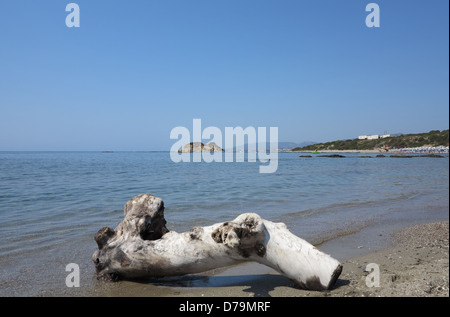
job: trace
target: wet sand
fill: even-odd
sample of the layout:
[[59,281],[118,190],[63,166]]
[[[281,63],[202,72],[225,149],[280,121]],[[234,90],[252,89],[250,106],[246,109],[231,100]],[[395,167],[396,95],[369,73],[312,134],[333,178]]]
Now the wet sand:
[[[264,274],[264,267],[258,268],[262,274],[261,276],[249,275],[243,277],[234,285],[205,288],[191,288],[185,293],[180,291],[173,295],[186,296],[238,296],[309,297],[350,297],[373,296],[394,297],[417,296],[422,297],[449,296],[449,221],[418,225],[396,232],[392,237],[393,246],[363,255],[343,260],[343,271],[335,286],[330,291],[309,291],[300,289],[292,282],[267,268]],[[376,272],[366,265],[370,263],[378,264],[379,271],[379,286],[375,285],[372,277]],[[218,284],[228,274],[233,276],[233,269],[213,277]]]
[[[387,234],[382,238],[389,246],[372,252],[370,246],[364,245],[351,247],[361,254],[340,260],[343,265],[343,271],[336,284],[330,291],[314,291],[302,290],[294,283],[273,270],[260,264],[250,263],[211,271],[196,275],[141,281],[121,281],[116,283],[93,281],[93,288],[68,289],[56,296],[114,296],[173,297],[374,297],[378,296],[385,297],[432,297],[449,296],[449,225],[448,221],[416,225]],[[318,248],[326,251],[335,248],[337,244],[355,235],[351,235],[328,242]],[[372,278],[376,272],[368,264],[375,263],[379,270],[379,285],[373,284],[376,280]]]

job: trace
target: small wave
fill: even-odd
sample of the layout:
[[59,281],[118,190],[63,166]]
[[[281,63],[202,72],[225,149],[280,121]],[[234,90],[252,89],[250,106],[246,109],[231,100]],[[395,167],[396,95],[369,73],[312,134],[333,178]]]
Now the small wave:
[[304,217],[312,215],[318,213],[325,213],[347,208],[349,209],[353,209],[361,207],[373,207],[385,205],[394,202],[405,201],[413,199],[419,197],[422,193],[415,192],[407,193],[402,193],[397,196],[381,199],[376,200],[358,201],[339,203],[334,203],[323,207],[307,209],[294,212],[286,213],[285,216],[288,217]]

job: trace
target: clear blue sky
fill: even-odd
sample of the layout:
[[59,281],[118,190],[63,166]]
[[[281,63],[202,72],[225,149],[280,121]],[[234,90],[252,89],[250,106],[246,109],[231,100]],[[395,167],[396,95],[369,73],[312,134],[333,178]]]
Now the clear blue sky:
[[[201,118],[203,126],[279,127],[279,142],[325,141],[354,138],[361,134],[410,133],[449,129],[449,0],[402,0],[376,1],[353,0],[137,0],[119,1],[79,0],[81,28],[68,28],[65,24],[67,1],[1,0],[0,5],[0,150],[169,150],[175,140],[169,139],[171,128],[184,125],[192,131],[192,118]],[[381,28],[367,28],[365,6],[375,1],[381,10]]]

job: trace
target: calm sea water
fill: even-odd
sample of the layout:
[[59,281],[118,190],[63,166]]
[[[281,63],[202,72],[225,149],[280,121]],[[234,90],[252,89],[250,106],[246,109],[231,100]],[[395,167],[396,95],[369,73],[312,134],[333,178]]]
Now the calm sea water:
[[301,158],[295,153],[279,153],[278,172],[271,174],[259,174],[260,163],[173,163],[168,153],[130,152],[0,152],[0,296],[56,295],[65,291],[66,263],[76,263],[80,265],[83,283],[95,286],[94,268],[90,258],[96,247],[93,236],[102,226],[116,227],[123,217],[122,208],[127,201],[137,194],[148,193],[161,197],[164,201],[167,226],[170,230],[185,231],[197,225],[206,225],[231,219],[243,212],[257,212],[264,218],[277,222],[285,222],[291,231],[307,240],[318,241],[371,223],[391,220],[407,225],[416,221],[430,221],[448,218],[449,198],[449,158],[375,158],[362,158],[360,154],[345,154],[346,158]]

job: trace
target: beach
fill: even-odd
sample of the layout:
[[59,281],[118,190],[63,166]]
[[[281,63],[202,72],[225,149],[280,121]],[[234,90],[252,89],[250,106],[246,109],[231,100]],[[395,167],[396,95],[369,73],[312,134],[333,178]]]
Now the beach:
[[[417,225],[400,230],[392,235],[392,246],[381,250],[345,260],[343,262],[344,268],[340,278],[335,288],[320,295],[327,296],[370,296],[409,297],[413,296],[422,297],[449,296],[449,221]],[[369,263],[376,263],[380,270],[380,287],[367,287],[366,282],[369,273],[366,268]]]
[[[373,149],[371,150],[330,150],[318,151],[321,153],[386,153],[386,152],[379,149]],[[315,151],[311,150],[300,150],[298,151],[290,151],[288,152],[295,153],[311,153]]]
[[[302,290],[289,280],[270,270],[263,267],[258,268],[262,274],[258,276],[251,272],[245,272],[245,268],[233,268],[219,274],[213,279],[217,279],[216,283],[225,283],[226,276],[230,276],[230,285],[219,286],[215,287],[175,288],[170,296],[210,296],[239,297],[243,296],[282,297],[394,297],[424,297],[449,296],[449,223],[447,221],[413,226],[399,231],[392,235],[392,246],[360,256],[342,260],[343,271],[336,284],[331,290],[323,291],[314,291]],[[365,269],[370,262],[379,265],[380,278],[379,285],[370,287],[366,284],[366,280],[371,272]],[[242,274],[241,281],[235,274]]]
[[[362,247],[357,247],[363,255],[340,260],[344,268],[335,285],[330,290],[320,291],[313,291],[301,289],[294,283],[273,270],[260,264],[251,263],[219,269],[199,274],[180,277],[165,278],[143,281],[96,282],[93,289],[67,289],[61,296],[86,296],[165,297],[449,297],[449,221],[442,221],[416,225],[396,231],[385,238],[390,241],[388,247],[364,252]],[[375,272],[369,265],[377,264],[379,271],[379,285],[374,284],[375,280],[371,278]],[[340,243],[338,239],[331,243]],[[342,247],[353,247],[349,245]]]
[[[293,302],[298,313],[304,297],[449,297],[449,89],[449,1],[137,1],[72,1],[2,1],[0,24],[2,44],[0,64],[0,297],[113,297],[112,310],[119,306],[114,297],[140,297],[169,314],[181,306],[168,304],[202,299],[249,298],[250,302]],[[331,309],[347,313],[350,305],[329,305]]]
[[[422,297],[449,296],[449,229],[448,222],[439,222],[410,227],[399,231],[393,235],[393,246],[360,256],[343,260],[343,271],[336,284],[330,291],[311,291],[299,289],[295,284],[275,273],[268,272],[247,285],[196,290],[189,295],[179,292],[178,296],[262,296],[285,297],[324,297],[328,296],[339,297],[374,297],[379,296],[386,297],[406,297],[415,296]],[[380,270],[380,285],[371,287],[366,286],[366,278],[371,273],[365,270],[369,263],[376,263]]]
[[[174,164],[166,153],[36,152],[0,153],[3,163],[0,167],[2,193],[0,211],[0,232],[3,238],[0,244],[0,296],[94,296],[199,297],[228,296],[247,297],[292,296],[406,296],[407,291],[389,288],[407,281],[400,276],[410,271],[408,281],[426,278],[417,269],[440,264],[448,257],[448,249],[425,246],[402,247],[396,251],[387,251],[398,243],[395,233],[407,227],[434,222],[448,221],[448,157],[441,159],[424,157],[408,160],[383,159],[363,160],[356,154],[349,153],[343,160],[299,158],[297,153],[279,153],[279,170],[274,174],[258,174],[258,165],[250,163],[228,164]],[[231,220],[241,213],[253,212],[270,221],[285,223],[290,231],[341,262],[344,268],[336,286],[327,292],[303,291],[291,281],[268,267],[253,263],[249,263],[186,276],[111,283],[97,280],[92,255],[98,247],[93,236],[104,225],[114,229],[123,218],[123,206],[131,198],[140,193],[150,193],[163,198],[168,230],[185,233],[196,226],[205,226]],[[438,282],[437,275],[448,276],[448,269],[429,270],[431,284],[425,296],[440,296],[446,285]],[[367,263],[378,263],[380,271],[380,287],[368,288],[365,284]],[[80,287],[67,287],[67,264],[79,265]],[[386,284],[385,278],[395,279],[394,283]],[[386,262],[390,253],[393,263]]]
[[[351,150],[318,150],[319,152],[324,153],[368,153],[368,154],[372,153],[395,154],[399,153],[428,154],[449,154],[449,146],[420,146],[422,147],[406,148],[392,148],[387,151],[383,148],[374,149],[358,150],[355,149]],[[313,150],[299,150],[295,151],[289,151],[295,153],[309,153],[316,152]]]

